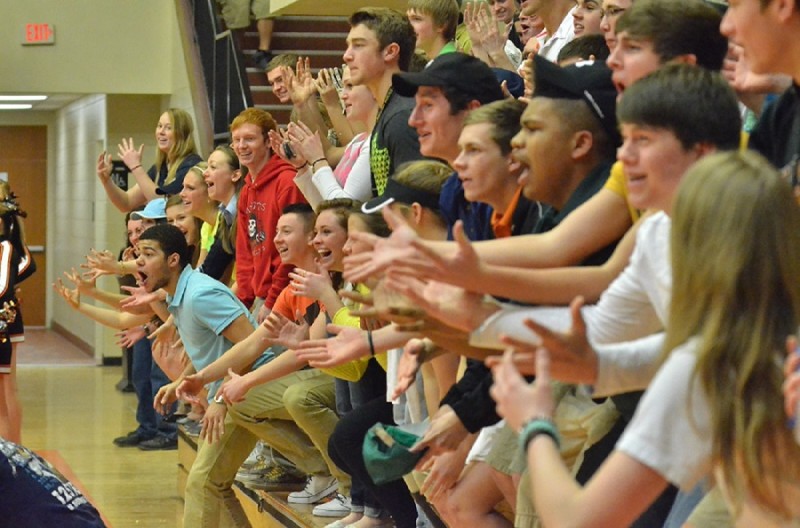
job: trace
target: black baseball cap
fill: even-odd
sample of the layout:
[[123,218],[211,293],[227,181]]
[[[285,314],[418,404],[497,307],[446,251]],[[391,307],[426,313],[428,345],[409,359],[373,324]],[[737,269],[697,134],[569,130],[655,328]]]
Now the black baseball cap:
[[444,87],[449,86],[484,104],[499,100],[504,97],[499,81],[490,67],[475,57],[458,52],[440,54],[423,71],[394,74],[392,78],[392,84],[396,93],[408,97],[413,97],[420,86]]
[[542,97],[558,99],[572,99],[585,101],[594,115],[599,119],[604,129],[616,144],[621,143],[616,118],[616,101],[618,94],[611,77],[612,72],[603,61],[581,61],[562,68],[556,64],[536,54],[534,58],[534,97]]

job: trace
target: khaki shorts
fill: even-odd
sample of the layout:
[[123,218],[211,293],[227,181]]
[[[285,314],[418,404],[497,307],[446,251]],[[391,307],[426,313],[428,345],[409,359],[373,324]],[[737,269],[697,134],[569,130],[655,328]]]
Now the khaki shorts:
[[221,13],[226,25],[230,29],[237,29],[249,27],[252,19],[258,20],[268,18],[276,18],[271,15],[270,0],[217,0],[221,7]]

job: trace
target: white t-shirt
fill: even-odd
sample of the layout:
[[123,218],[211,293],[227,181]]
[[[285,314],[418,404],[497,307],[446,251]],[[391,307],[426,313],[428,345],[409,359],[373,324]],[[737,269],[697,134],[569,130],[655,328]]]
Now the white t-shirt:
[[617,450],[624,453],[661,474],[668,481],[685,490],[689,490],[711,471],[711,431],[708,401],[698,381],[693,376],[697,358],[696,353],[698,342],[696,338],[673,350],[653,379],[639,403],[633,419],[616,445]]

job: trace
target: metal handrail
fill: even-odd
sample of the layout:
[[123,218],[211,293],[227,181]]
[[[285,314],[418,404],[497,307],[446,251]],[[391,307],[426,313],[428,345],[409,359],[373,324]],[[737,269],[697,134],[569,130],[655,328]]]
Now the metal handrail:
[[229,142],[229,125],[232,119],[243,110],[253,105],[252,95],[239,47],[231,31],[223,28],[221,18],[217,12],[215,0],[192,0],[193,24],[208,96],[213,128],[214,144]]

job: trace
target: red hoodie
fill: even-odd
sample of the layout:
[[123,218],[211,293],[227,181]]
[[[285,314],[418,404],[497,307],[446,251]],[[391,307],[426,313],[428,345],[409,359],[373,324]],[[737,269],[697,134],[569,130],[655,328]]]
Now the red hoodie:
[[294,203],[307,203],[304,197],[293,181],[297,171],[281,158],[273,154],[253,182],[252,175],[247,176],[238,201],[238,218],[236,248],[236,266],[237,296],[245,305],[250,306],[256,297],[264,298],[266,306],[271,310],[280,292],[289,283],[288,274],[292,267],[288,265],[282,265],[280,257],[273,243],[277,222],[284,207]]

